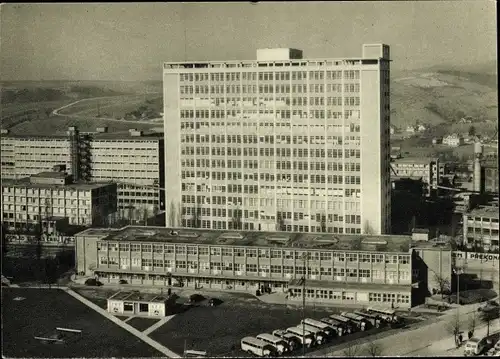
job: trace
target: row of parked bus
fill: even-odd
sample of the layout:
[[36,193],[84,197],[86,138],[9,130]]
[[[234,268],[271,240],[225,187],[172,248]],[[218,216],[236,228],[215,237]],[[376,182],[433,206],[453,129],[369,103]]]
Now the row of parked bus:
[[351,334],[360,331],[364,331],[374,328],[379,328],[387,325],[392,327],[402,324],[401,318],[396,315],[393,309],[370,307],[365,310],[357,310],[350,312],[345,311],[340,314],[334,314],[319,320],[308,318],[303,319],[299,325],[284,330],[280,329],[274,330],[272,334],[266,333],[260,334],[255,337],[246,337],[241,340],[241,349],[248,353],[263,357],[283,355],[293,351],[299,347],[304,346],[308,348],[322,344],[335,338]]

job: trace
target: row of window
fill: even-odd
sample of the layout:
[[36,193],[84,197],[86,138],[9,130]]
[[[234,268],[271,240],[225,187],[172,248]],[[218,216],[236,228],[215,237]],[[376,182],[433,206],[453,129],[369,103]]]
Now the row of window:
[[321,80],[325,79],[330,80],[343,79],[359,79],[360,74],[360,70],[354,70],[334,71],[330,70],[316,71],[297,71],[291,70],[289,71],[275,71],[271,72],[267,71],[255,72],[233,72],[207,73],[181,73],[179,76],[181,82],[204,81],[236,81],[245,80],[256,81],[257,79],[260,81],[271,81],[276,80],[280,81],[297,80],[302,80],[308,78],[311,80]]
[[213,246],[206,246],[162,244],[128,243],[119,243],[98,241],[97,244],[97,250],[124,251],[165,254],[190,255],[234,256],[239,257],[279,258],[301,260],[305,254],[311,260],[342,261],[353,262],[398,264],[408,264],[411,256],[407,255],[375,254],[342,252],[299,251],[295,250],[284,250],[248,248],[228,248]]

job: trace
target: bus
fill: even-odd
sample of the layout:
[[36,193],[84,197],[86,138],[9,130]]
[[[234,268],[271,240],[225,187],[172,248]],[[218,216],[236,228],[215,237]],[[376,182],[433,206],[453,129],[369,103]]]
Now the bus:
[[250,354],[254,354],[261,357],[269,357],[275,352],[274,348],[266,342],[262,340],[252,337],[244,337],[241,341],[241,349],[246,352]]
[[191,358],[205,358],[207,355],[206,351],[190,350],[185,350],[184,353],[184,357]]
[[340,323],[344,324],[345,328],[345,333],[346,331],[349,335],[350,334],[356,331],[355,328],[355,327],[352,322],[348,319],[340,315],[332,314],[334,315],[330,315],[329,318],[334,320]]
[[368,329],[367,327],[369,322],[367,319],[361,316],[348,312],[342,312],[341,315],[346,318],[350,320],[357,325],[358,329],[363,332],[364,331]]
[[291,327],[286,329],[287,332],[293,335],[299,340],[300,344],[309,348],[315,343],[315,339],[313,335],[311,333],[307,331],[303,331],[303,328],[299,326],[295,327]]
[[337,334],[339,337],[343,335],[346,330],[346,326],[344,324],[334,320],[330,318],[323,318],[319,321],[326,324],[335,330]]
[[286,332],[285,330],[277,329],[272,332],[272,336],[273,335],[282,339],[287,343],[289,347],[289,351],[291,351],[295,350],[295,348],[299,346],[300,342],[295,336],[291,334]]
[[324,331],[316,327],[310,325],[304,324],[300,324],[299,326],[303,328],[308,332],[309,332],[314,335],[315,340],[317,345],[321,345],[321,344],[326,342],[327,336]]
[[256,338],[268,343],[274,347],[279,355],[281,355],[285,352],[288,351],[289,347],[287,343],[282,339],[271,334],[263,333],[264,334],[259,334]]
[[305,323],[306,324],[317,328],[323,331],[328,337],[332,337],[336,334],[336,330],[327,324],[320,321],[309,318],[307,318],[303,320],[302,319],[301,324]]
[[377,315],[357,310],[353,312],[355,313],[354,314],[364,317],[365,319],[369,321],[372,327],[379,328],[381,327],[383,323],[381,318]]
[[401,318],[397,316],[394,309],[387,308],[383,307],[376,307],[372,306],[367,308],[368,313],[373,313],[380,316],[382,319],[391,325],[396,325],[401,323],[402,322]]

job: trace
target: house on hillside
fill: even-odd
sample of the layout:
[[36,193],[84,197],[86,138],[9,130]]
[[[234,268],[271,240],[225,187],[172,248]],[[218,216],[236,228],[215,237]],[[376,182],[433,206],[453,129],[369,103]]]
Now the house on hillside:
[[421,125],[415,126],[417,127],[417,131],[420,132],[424,132],[428,129],[427,128],[425,125],[419,124]]
[[451,147],[457,147],[464,144],[464,140],[462,136],[455,133],[454,133],[443,138],[443,144],[447,145]]
[[411,133],[415,133],[416,129],[415,126],[407,126],[406,131],[406,132]]
[[459,123],[472,123],[472,117],[470,116],[466,116],[464,117],[459,120]]
[[443,142],[443,138],[441,137],[434,137],[432,140],[432,144],[434,145],[438,144],[442,144]]

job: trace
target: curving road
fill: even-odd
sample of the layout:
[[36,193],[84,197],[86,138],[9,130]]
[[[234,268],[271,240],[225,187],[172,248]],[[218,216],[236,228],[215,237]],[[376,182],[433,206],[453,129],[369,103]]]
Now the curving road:
[[[111,99],[120,97],[135,98],[144,96],[144,94],[136,95],[114,96],[97,97],[82,99],[63,106],[52,111],[52,115],[79,119],[79,118],[88,120],[89,116],[83,116],[79,114],[86,111],[86,110],[80,112],[76,114],[61,114],[60,111],[80,103],[103,99]],[[104,117],[90,117],[93,119],[112,121],[123,123],[127,123],[148,124],[148,122],[142,121],[132,120],[128,121],[124,120],[119,120],[114,118]],[[161,94],[161,92],[148,92],[145,94]],[[116,106],[116,104],[106,106],[102,106],[101,109],[109,107]]]

